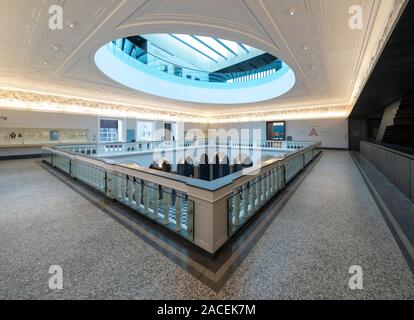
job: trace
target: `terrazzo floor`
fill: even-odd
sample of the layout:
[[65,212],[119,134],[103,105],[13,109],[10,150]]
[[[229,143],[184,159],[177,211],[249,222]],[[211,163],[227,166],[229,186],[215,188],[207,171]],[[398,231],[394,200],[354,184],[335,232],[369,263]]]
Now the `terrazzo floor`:
[[[342,151],[327,151],[306,178],[248,255],[220,291],[216,293],[103,212],[45,170],[33,160],[0,161],[0,299],[263,299],[414,299],[414,278],[386,224],[348,152]],[[63,269],[64,289],[57,291],[48,289],[50,265],[60,265]],[[363,268],[363,290],[349,290],[349,267],[357,264]]]

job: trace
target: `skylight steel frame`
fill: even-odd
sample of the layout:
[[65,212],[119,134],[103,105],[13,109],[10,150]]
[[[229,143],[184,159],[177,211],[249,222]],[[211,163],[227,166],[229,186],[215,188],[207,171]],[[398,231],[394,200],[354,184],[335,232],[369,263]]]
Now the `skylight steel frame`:
[[[207,51],[211,51],[220,57],[226,62],[229,58],[226,56],[216,48],[210,44],[205,41],[201,36],[191,35],[183,35],[184,36],[188,36],[190,37],[205,47]],[[183,39],[179,37],[179,34],[168,34],[176,40],[190,48],[200,54],[212,61],[218,63],[219,61],[210,55],[206,52],[204,52],[190,43]],[[232,49],[221,40],[217,38],[213,37],[203,37],[205,38],[209,38],[214,41],[219,45],[226,51],[230,53],[230,55],[237,57],[240,55]],[[244,51],[247,53],[250,53],[250,50],[244,45],[238,42],[233,42],[236,44]]]
[[[218,61],[207,54],[196,48],[192,45],[173,34],[168,34],[176,40],[182,43],[190,48],[195,51],[209,59],[216,63],[218,63]],[[206,45],[201,42],[201,44]],[[209,50],[211,50],[210,47]],[[214,49],[213,51],[215,52]],[[190,34],[189,36],[191,36]],[[196,38],[195,40],[197,40]]]

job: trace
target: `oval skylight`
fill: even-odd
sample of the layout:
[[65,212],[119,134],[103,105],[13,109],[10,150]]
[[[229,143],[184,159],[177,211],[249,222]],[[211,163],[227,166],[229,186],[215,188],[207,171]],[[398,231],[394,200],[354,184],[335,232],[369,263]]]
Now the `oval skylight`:
[[276,57],[260,50],[237,42],[212,37],[178,34],[150,34],[119,39],[112,41],[98,50],[95,56],[95,61],[98,68],[110,78],[130,88],[147,93],[167,98],[190,102],[220,104],[236,104],[257,102],[271,99],[282,95],[290,90],[295,84],[295,74],[288,65]]

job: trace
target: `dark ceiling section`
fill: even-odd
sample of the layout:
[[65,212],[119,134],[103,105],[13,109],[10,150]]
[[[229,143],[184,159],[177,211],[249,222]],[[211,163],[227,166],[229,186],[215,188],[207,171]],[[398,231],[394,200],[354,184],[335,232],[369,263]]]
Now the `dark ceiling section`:
[[365,117],[374,116],[382,111],[384,107],[395,101],[414,88],[414,0],[409,2],[389,40],[378,62],[352,112],[350,117]]
[[235,73],[239,72],[252,71],[260,68],[270,64],[276,60],[277,60],[277,58],[270,54],[266,53],[263,54],[258,56],[231,66],[220,70],[214,71],[217,73]]

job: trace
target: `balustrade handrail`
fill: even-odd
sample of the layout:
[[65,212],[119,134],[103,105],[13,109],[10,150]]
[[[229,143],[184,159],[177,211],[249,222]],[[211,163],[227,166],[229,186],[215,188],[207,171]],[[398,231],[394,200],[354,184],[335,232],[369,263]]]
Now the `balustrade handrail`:
[[[94,165],[103,166],[106,170],[110,170],[112,173],[117,172],[142,179],[150,179],[152,175],[163,182],[161,183],[167,187],[176,188],[183,192],[187,192],[192,188],[197,188],[213,192],[215,192],[225,187],[234,187],[232,186],[242,182],[237,182],[244,176],[246,171],[240,171],[219,179],[212,181],[206,181],[197,179],[160,171],[138,166],[131,167],[127,165],[118,164],[110,160],[97,157],[96,156],[80,154],[64,150],[59,150],[58,146],[54,146],[52,147],[45,147],[42,149],[58,153],[64,156],[68,156],[79,161],[84,161]],[[320,147],[320,142],[318,142],[297,150],[290,154],[285,155],[284,159],[270,159],[258,165],[248,168],[249,171],[264,170],[269,166],[275,165],[277,162],[283,163],[298,155],[303,154],[308,149]]]
[[[283,159],[271,159],[266,161],[259,166],[255,166],[250,168],[249,167],[250,171],[254,171],[260,168],[260,173],[256,174],[259,175],[264,173],[262,172],[265,172],[275,168],[276,167],[281,166],[292,159],[296,158],[302,155],[308,151],[315,148],[319,148],[321,146],[321,142],[317,142],[312,145],[305,148],[297,151],[293,153],[285,155]],[[245,179],[242,181],[237,181],[238,179],[243,177],[243,174],[242,176],[237,178],[233,180],[234,184],[232,184],[233,189],[237,188],[246,183]],[[242,174],[242,171],[238,172],[237,172],[233,175]],[[255,178],[256,177],[250,176],[250,180],[254,180]]]
[[302,142],[299,150],[294,150],[282,158],[275,158],[217,180],[209,181],[195,179],[142,167],[118,164],[113,161],[97,157],[64,150],[54,147],[43,147],[43,159],[72,177],[85,183],[94,189],[144,215],[199,246],[213,253],[220,247],[234,234],[269,200],[276,194],[315,158],[320,152],[321,143],[306,144]]
[[411,160],[414,160],[414,155],[409,154],[401,151],[390,148],[380,144],[375,143],[368,141],[362,141],[360,142],[365,143],[376,147],[387,151],[393,153]]
[[[241,146],[267,148],[266,146],[273,148],[282,149],[285,144],[287,150],[289,145],[298,145],[302,144],[303,146],[315,143],[311,141],[285,141],[263,140],[232,139],[215,139],[203,138],[205,139],[189,140],[176,140],[166,141],[164,140],[154,141],[120,142],[109,142],[89,143],[62,145],[57,145],[52,147],[59,149],[72,149],[87,147],[102,147],[125,146],[151,145],[165,147],[169,146],[172,147],[177,147],[177,145],[188,146],[194,145],[197,146],[223,145],[234,146]],[[153,150],[152,148],[147,150]]]

